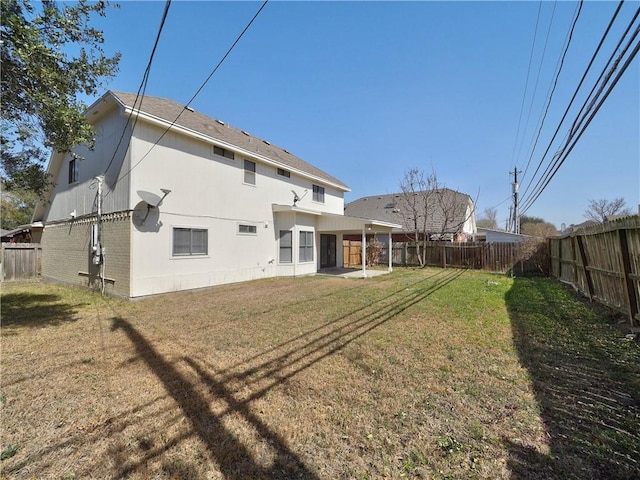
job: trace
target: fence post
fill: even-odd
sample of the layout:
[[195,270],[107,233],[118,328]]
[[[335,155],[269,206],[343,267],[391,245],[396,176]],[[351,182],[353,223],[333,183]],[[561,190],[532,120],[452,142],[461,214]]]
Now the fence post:
[[634,325],[635,317],[638,313],[638,299],[634,287],[633,281],[631,278],[631,263],[627,238],[626,230],[619,228],[618,233],[622,256],[622,265],[629,308],[630,324],[632,328]]
[[563,243],[561,238],[559,241],[558,239],[558,255],[557,264],[558,278],[562,280],[562,267],[563,253],[562,249]]
[[[588,267],[587,259],[583,243],[582,235],[576,235],[575,239],[576,243],[583,267],[585,277],[587,285],[588,295],[589,299],[593,300],[594,291],[593,282],[591,277],[591,273]],[[574,250],[574,274],[573,285],[577,284],[577,264],[575,256],[575,247]]]

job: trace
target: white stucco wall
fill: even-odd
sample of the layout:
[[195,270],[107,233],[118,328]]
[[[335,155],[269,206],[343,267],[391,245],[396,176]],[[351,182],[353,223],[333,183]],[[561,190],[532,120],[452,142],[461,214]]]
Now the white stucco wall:
[[[140,190],[162,196],[161,188],[171,190],[159,208],[149,216],[144,226],[134,226],[132,237],[132,267],[131,296],[137,296],[284,275],[303,275],[317,272],[318,240],[315,224],[317,216],[298,213],[273,213],[273,204],[292,205],[294,189],[303,198],[296,204],[302,208],[342,214],[344,206],[343,192],[317,182],[325,188],[325,204],[313,202],[312,189],[314,181],[291,173],[290,179],[277,175],[275,166],[256,161],[256,185],[244,184],[244,157],[238,155],[232,159],[212,154],[211,144],[168,132],[148,156],[149,149],[162,133],[159,127],[138,124],[130,152],[133,172],[130,183],[130,210],[141,206]],[[208,230],[208,254],[204,256],[172,256],[173,228],[200,228]],[[298,240],[300,230],[314,231],[314,261],[302,263],[298,262]],[[292,230],[294,262],[288,264],[279,263],[279,230]],[[238,224],[257,226],[255,234],[238,234]]]
[[[237,153],[233,159],[213,154],[212,144],[171,131],[155,145],[165,128],[139,121],[129,143],[127,134],[114,155],[127,120],[118,104],[106,101],[100,104],[99,114],[90,118],[96,128],[95,149],[81,148],[73,150],[78,156],[78,181],[69,186],[68,177],[70,155],[58,154],[51,159],[57,173],[50,204],[42,209],[41,219],[47,224],[69,220],[71,211],[78,218],[95,214],[97,189],[93,178],[104,173],[108,164],[113,161],[103,183],[103,213],[124,212],[130,220],[131,236],[123,236],[120,244],[105,242],[106,259],[115,249],[130,249],[130,264],[122,267],[124,274],[129,269],[131,297],[276,276],[294,276],[316,273],[319,263],[319,241],[318,216],[299,212],[273,212],[273,204],[292,205],[295,191],[301,198],[296,204],[301,209],[342,215],[344,210],[344,190],[280,165],[291,173],[289,178],[277,174],[278,166]],[[206,229],[208,233],[208,255],[173,256],[173,228],[191,228]],[[159,208],[151,210],[143,225],[135,221],[137,208],[147,209],[139,192],[147,192],[162,197],[162,188],[171,190]],[[313,261],[299,262],[299,231],[311,231],[314,235]],[[279,230],[291,230],[293,241],[293,262],[279,262]],[[244,183],[244,158],[256,162],[256,185]],[[324,204],[313,200],[313,184],[324,187]],[[239,224],[256,226],[255,234],[240,234],[238,229]],[[336,248],[341,263],[341,235]]]
[[125,153],[127,143],[125,138],[115,156],[113,155],[127,120],[120,115],[120,111],[114,108],[96,123],[95,145],[93,151],[83,146],[74,148],[74,152],[78,157],[76,161],[79,180],[75,183],[69,184],[69,163],[72,158],[71,154],[56,154],[52,157],[51,162],[60,162],[60,167],[55,178],[51,202],[47,207],[44,219],[45,223],[69,219],[72,211],[76,212],[76,218],[94,213],[97,209],[95,204],[97,189],[92,184],[96,176],[103,174],[112,157],[115,158],[103,185],[103,212],[107,213],[127,210],[129,203],[129,178],[127,177],[115,184],[115,178],[121,172],[128,171],[128,157]]
[[475,209],[471,201],[469,201],[469,205],[466,210],[465,215],[465,222],[463,228],[463,232],[469,235],[473,235],[477,232],[476,222]]

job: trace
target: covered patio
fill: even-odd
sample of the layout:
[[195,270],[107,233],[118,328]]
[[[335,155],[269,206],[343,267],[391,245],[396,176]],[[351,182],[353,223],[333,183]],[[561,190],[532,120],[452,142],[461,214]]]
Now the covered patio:
[[[321,273],[332,271],[333,268],[336,272],[346,270],[339,275],[351,277],[364,278],[378,275],[392,271],[392,229],[402,228],[400,225],[381,221],[321,212],[288,205],[273,205],[273,213],[286,212],[315,216],[315,226],[316,236],[319,240],[317,244],[318,248],[317,271]],[[388,251],[388,268],[386,272],[379,270],[368,270],[366,265],[367,251],[367,236],[373,234],[387,236],[388,240],[386,244]],[[358,270],[344,269],[344,262],[342,256],[342,241],[345,235],[359,235],[362,239],[362,268]]]

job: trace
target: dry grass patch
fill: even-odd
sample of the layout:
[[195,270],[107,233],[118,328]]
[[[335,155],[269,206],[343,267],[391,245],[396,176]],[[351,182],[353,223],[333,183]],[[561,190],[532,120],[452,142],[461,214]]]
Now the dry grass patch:
[[[535,457],[551,471],[558,468],[553,458],[560,441],[541,408],[541,377],[525,352],[526,338],[522,333],[523,300],[513,278],[456,270],[402,270],[366,281],[324,277],[267,280],[153,297],[131,302],[105,298],[71,288],[42,284],[6,284],[2,293],[2,357],[3,475],[9,478],[129,478],[240,479],[297,478],[314,479],[441,478],[536,478]],[[633,463],[617,462],[620,475],[633,472]],[[617,341],[614,332],[600,333],[602,345]],[[630,355],[638,355],[636,345],[628,344]],[[565,292],[567,302],[583,305]],[[569,456],[584,454],[565,449]]]

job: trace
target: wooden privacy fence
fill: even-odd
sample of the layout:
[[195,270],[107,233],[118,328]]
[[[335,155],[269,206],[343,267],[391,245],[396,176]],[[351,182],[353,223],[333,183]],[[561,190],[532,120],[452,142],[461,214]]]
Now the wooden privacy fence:
[[349,267],[359,265],[361,265],[361,249],[362,241],[355,241],[343,240],[343,257],[344,267]]
[[35,279],[39,277],[41,273],[42,250],[40,244],[34,243],[2,243],[1,278],[6,281]]
[[[522,243],[499,243],[471,242],[463,243],[441,242],[429,242],[426,248],[426,265],[444,267],[481,269],[491,271],[517,274],[546,273],[547,264],[541,265],[529,259],[526,252],[532,248]],[[399,266],[419,266],[417,247],[409,243],[394,243],[392,251],[392,264]],[[361,241],[344,241],[344,259],[345,267],[361,265]],[[385,265],[388,264],[388,251],[386,246],[382,250],[378,263]]]
[[551,265],[551,275],[561,281],[572,285],[590,299],[602,303],[627,315],[632,326],[640,320],[639,308],[640,290],[640,216],[632,216],[580,229],[568,235],[550,239]]

